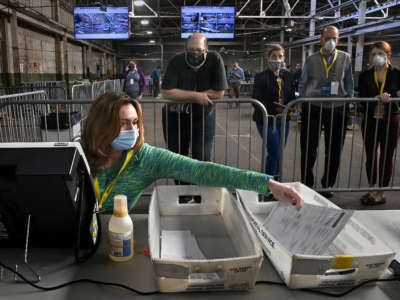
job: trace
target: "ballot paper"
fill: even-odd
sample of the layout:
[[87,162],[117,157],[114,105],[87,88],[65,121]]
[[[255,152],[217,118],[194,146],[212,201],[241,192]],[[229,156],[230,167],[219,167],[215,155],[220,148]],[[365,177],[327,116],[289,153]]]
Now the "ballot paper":
[[205,259],[205,257],[198,245],[197,241],[195,237],[190,230],[182,230],[184,231],[176,230],[162,230],[161,239],[161,258],[176,259]]
[[287,249],[291,252],[298,254],[321,255],[325,254],[333,241],[344,227],[353,214],[352,210],[345,210],[328,207],[305,204],[299,211],[292,205],[285,202],[279,202],[264,221],[263,226]]

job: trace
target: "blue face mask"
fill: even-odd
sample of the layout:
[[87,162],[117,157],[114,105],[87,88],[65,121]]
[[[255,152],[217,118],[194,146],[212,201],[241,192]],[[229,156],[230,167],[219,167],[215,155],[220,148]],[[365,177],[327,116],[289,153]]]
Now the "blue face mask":
[[139,129],[134,129],[132,130],[121,130],[119,136],[112,141],[111,145],[114,149],[119,150],[128,150],[134,147],[139,136]]

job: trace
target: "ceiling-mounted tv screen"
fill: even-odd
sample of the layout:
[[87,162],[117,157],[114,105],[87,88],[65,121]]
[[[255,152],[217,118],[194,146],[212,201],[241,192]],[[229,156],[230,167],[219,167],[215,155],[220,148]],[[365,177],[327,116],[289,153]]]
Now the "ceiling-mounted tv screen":
[[230,39],[234,38],[235,20],[235,6],[181,6],[181,38],[188,38],[192,33],[196,32],[203,33],[207,38],[226,39]]
[[129,27],[129,12],[128,7],[107,7],[104,6],[100,7],[74,7],[74,16],[75,38],[78,39],[129,39],[130,32]]

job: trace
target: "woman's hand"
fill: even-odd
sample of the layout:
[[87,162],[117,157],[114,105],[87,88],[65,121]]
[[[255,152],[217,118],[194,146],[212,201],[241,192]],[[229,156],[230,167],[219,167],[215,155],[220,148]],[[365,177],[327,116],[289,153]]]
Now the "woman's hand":
[[269,183],[269,189],[275,197],[281,200],[287,201],[295,205],[297,210],[300,210],[304,202],[304,200],[297,192],[294,188],[278,182],[270,178]]
[[383,94],[379,96],[379,99],[385,103],[387,103],[391,100],[390,99],[391,94],[385,92],[384,94],[383,92]]

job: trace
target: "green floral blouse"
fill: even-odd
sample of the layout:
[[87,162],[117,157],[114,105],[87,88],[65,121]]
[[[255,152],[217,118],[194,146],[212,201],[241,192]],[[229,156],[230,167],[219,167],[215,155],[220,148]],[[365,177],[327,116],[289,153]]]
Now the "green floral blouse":
[[[159,179],[168,178],[192,183],[198,185],[203,185],[217,187],[235,188],[255,191],[262,194],[269,195],[268,184],[271,176],[251,171],[238,169],[215,163],[195,160],[185,156],[180,155],[164,149],[144,144],[133,156],[128,164],[118,178],[114,187],[108,197],[103,204],[103,209],[108,212],[112,212],[113,208],[113,199],[115,195],[122,194],[126,195],[128,199],[128,209],[130,210],[134,207],[143,191],[154,182]],[[108,186],[117,175],[125,160],[127,152],[125,151],[120,160],[108,169],[101,169],[97,175],[101,193],[102,196]]]

